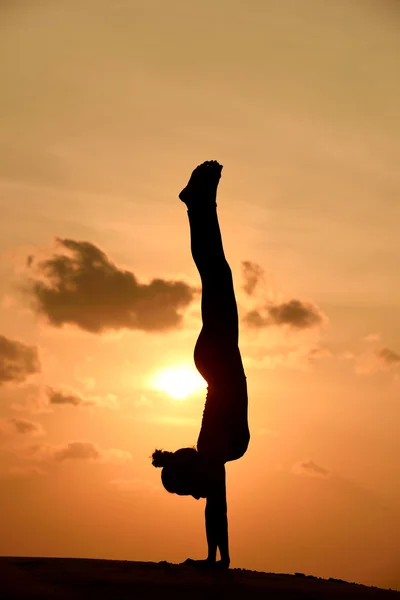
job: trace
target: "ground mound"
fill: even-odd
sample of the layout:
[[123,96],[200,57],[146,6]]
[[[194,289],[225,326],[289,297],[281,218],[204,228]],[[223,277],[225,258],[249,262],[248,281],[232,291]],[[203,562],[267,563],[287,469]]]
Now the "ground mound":
[[301,574],[271,574],[233,568],[224,572],[206,572],[187,566],[171,564],[166,562],[156,563],[86,559],[4,557],[0,559],[0,595],[3,600],[79,600],[84,599],[111,600],[139,599],[184,600],[233,600],[240,599],[251,600],[260,598],[302,600],[349,599],[400,600],[400,592],[364,586],[333,579],[325,580]]

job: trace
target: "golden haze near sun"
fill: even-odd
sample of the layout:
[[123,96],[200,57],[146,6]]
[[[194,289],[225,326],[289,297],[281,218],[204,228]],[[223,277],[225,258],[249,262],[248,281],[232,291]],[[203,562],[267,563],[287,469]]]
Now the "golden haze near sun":
[[193,367],[175,365],[175,366],[168,367],[156,373],[151,380],[151,385],[154,389],[163,391],[176,399],[185,399],[190,395],[206,388],[206,382]]
[[400,518],[400,243],[400,118],[400,4],[394,0],[78,0],[32,0],[28,2],[0,2],[0,459],[0,555],[92,557],[175,563],[206,555],[202,502],[166,493],[150,457],[155,448],[170,450],[196,445],[206,394],[205,384],[194,374],[193,349],[201,326],[199,276],[192,261],[186,208],[177,197],[195,165],[214,158],[224,165],[217,202],[226,255],[233,273],[240,320],[240,346],[248,383],[251,441],[245,457],[226,466],[231,566],[278,573],[300,572],[400,589],[399,546]]

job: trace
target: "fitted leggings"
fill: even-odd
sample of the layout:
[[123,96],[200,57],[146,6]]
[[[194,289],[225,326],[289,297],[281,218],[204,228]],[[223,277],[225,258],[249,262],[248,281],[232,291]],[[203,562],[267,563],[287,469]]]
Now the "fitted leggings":
[[207,396],[197,448],[200,453],[224,462],[238,459],[246,452],[250,436],[248,427],[247,410],[248,405],[246,380],[238,344],[239,327],[238,322],[238,314],[231,270],[225,257],[217,214],[216,204],[209,206],[198,206],[188,210],[190,227],[192,256],[199,272],[202,284],[201,312],[202,316],[202,328],[195,346],[194,359],[196,367],[208,384]]

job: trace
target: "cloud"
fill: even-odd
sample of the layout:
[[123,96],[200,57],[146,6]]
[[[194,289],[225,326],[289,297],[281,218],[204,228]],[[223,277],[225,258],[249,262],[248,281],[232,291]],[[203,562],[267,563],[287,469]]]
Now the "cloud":
[[68,459],[89,460],[99,460],[101,456],[101,451],[93,444],[89,442],[69,442],[66,446],[53,450],[53,458],[58,461],[63,461]]
[[181,311],[189,305],[193,298],[195,290],[183,281],[173,281],[156,278],[147,284],[139,283],[132,272],[120,269],[98,248],[93,243],[56,238],[57,243],[61,248],[61,252],[37,263],[29,256],[28,267],[36,271],[36,277],[30,279],[26,290],[33,298],[32,306],[37,313],[44,315],[53,326],[60,327],[66,324],[72,324],[91,333],[99,333],[104,331],[125,329],[149,331],[162,331],[178,327],[182,319]]
[[245,323],[249,326],[253,328],[260,328],[265,327],[269,325],[268,318],[262,316],[259,310],[253,309],[246,314],[243,319]]
[[65,391],[58,390],[48,387],[48,395],[50,404],[68,404],[74,406],[78,406],[85,403],[84,399],[76,393],[69,393]]
[[310,303],[306,303],[296,299],[278,304],[268,304],[261,310],[254,309],[248,312],[244,317],[244,321],[249,327],[256,328],[262,328],[272,326],[288,326],[296,330],[308,329],[323,323],[325,317],[317,307]]
[[308,369],[312,360],[309,355],[310,350],[307,341],[299,345],[286,344],[269,345],[270,340],[266,340],[265,345],[259,345],[243,344],[242,353],[245,368],[268,369],[287,368],[304,370]]
[[81,376],[77,374],[76,373],[75,378],[76,380],[83,385],[86,390],[93,390],[96,384],[96,380],[92,377],[88,376]]
[[40,371],[40,364],[36,347],[27,345],[17,340],[12,340],[0,335],[0,386],[7,382],[19,383],[25,381],[28,376]]
[[33,445],[25,449],[25,457],[37,460],[62,462],[66,460],[73,460],[96,461],[105,463],[122,464],[129,461],[133,458],[130,453],[126,451],[118,449],[113,449],[103,450],[93,443],[84,441],[71,441],[64,445],[56,446],[45,444],[39,444]]
[[355,356],[354,352],[348,351],[342,351],[336,355],[339,361],[340,360],[347,361],[351,361],[355,359],[356,355]]
[[24,419],[12,418],[8,420],[19,434],[42,435],[44,432],[42,425],[38,423]]
[[243,288],[247,295],[252,295],[256,287],[259,282],[263,277],[264,273],[263,269],[257,264],[253,262],[249,261],[242,261],[242,274],[244,281]]
[[[54,412],[55,407],[60,406],[69,406],[83,408],[93,408],[102,407],[112,409],[119,409],[120,407],[117,397],[113,394],[107,394],[103,396],[82,394],[70,388],[64,387],[56,388],[49,386],[41,386],[37,385],[33,386],[27,385],[24,398],[16,402],[12,403],[11,408],[16,411],[21,412],[28,412],[33,414],[48,413]],[[25,391],[24,387],[19,391]]]
[[152,492],[161,490],[160,486],[157,486],[152,482],[148,480],[144,480],[139,478],[132,478],[130,479],[117,479],[110,481],[110,485],[114,486],[118,491],[125,492],[139,492],[148,491]]
[[377,351],[377,356],[382,360],[384,364],[390,367],[392,366],[396,366],[400,365],[400,354],[399,354],[392,350],[387,347],[385,347]]
[[19,388],[19,395],[24,394],[23,398],[12,403],[10,407],[13,410],[19,412],[28,412],[34,414],[41,414],[54,412],[50,407],[48,398],[44,386],[35,384],[36,385],[28,384]]
[[311,349],[310,350],[308,354],[308,358],[310,361],[314,361],[326,358],[330,358],[334,357],[332,351],[325,347],[318,346]]
[[292,472],[297,475],[302,475],[314,477],[328,477],[330,474],[330,472],[322,466],[318,465],[312,460],[303,461],[293,466]]
[[8,473],[10,477],[17,478],[28,478],[34,476],[42,476],[48,474],[44,470],[39,467],[35,466],[26,466],[22,467],[18,466],[10,467]]
[[0,420],[0,434],[5,436],[22,435],[29,435],[36,436],[43,435],[44,431],[42,425],[38,423],[26,419],[14,418],[7,419]]
[[381,338],[379,333],[372,333],[363,337],[363,340],[367,342],[375,342],[380,340]]
[[372,350],[362,353],[355,358],[355,372],[359,375],[369,375],[384,371],[389,372],[396,375],[400,366],[400,354],[387,347],[383,347],[380,349]]
[[99,406],[111,408],[119,408],[119,405],[116,396],[109,394],[103,397],[99,396],[89,396],[85,397],[77,392],[64,389],[56,389],[51,387],[47,387],[47,396],[51,405],[64,405],[88,407]]
[[154,400],[143,394],[142,394],[139,399],[135,400],[133,404],[134,404],[135,407],[145,407],[152,408],[154,405]]

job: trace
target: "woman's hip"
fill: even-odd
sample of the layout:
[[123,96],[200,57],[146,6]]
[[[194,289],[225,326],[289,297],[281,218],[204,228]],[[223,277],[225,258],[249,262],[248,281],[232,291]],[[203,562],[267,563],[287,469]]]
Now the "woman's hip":
[[231,340],[227,337],[207,334],[207,331],[203,328],[197,340],[194,352],[194,361],[197,369],[207,382],[215,387],[225,388],[231,379],[240,380],[245,380],[245,376],[240,351],[236,342]]

